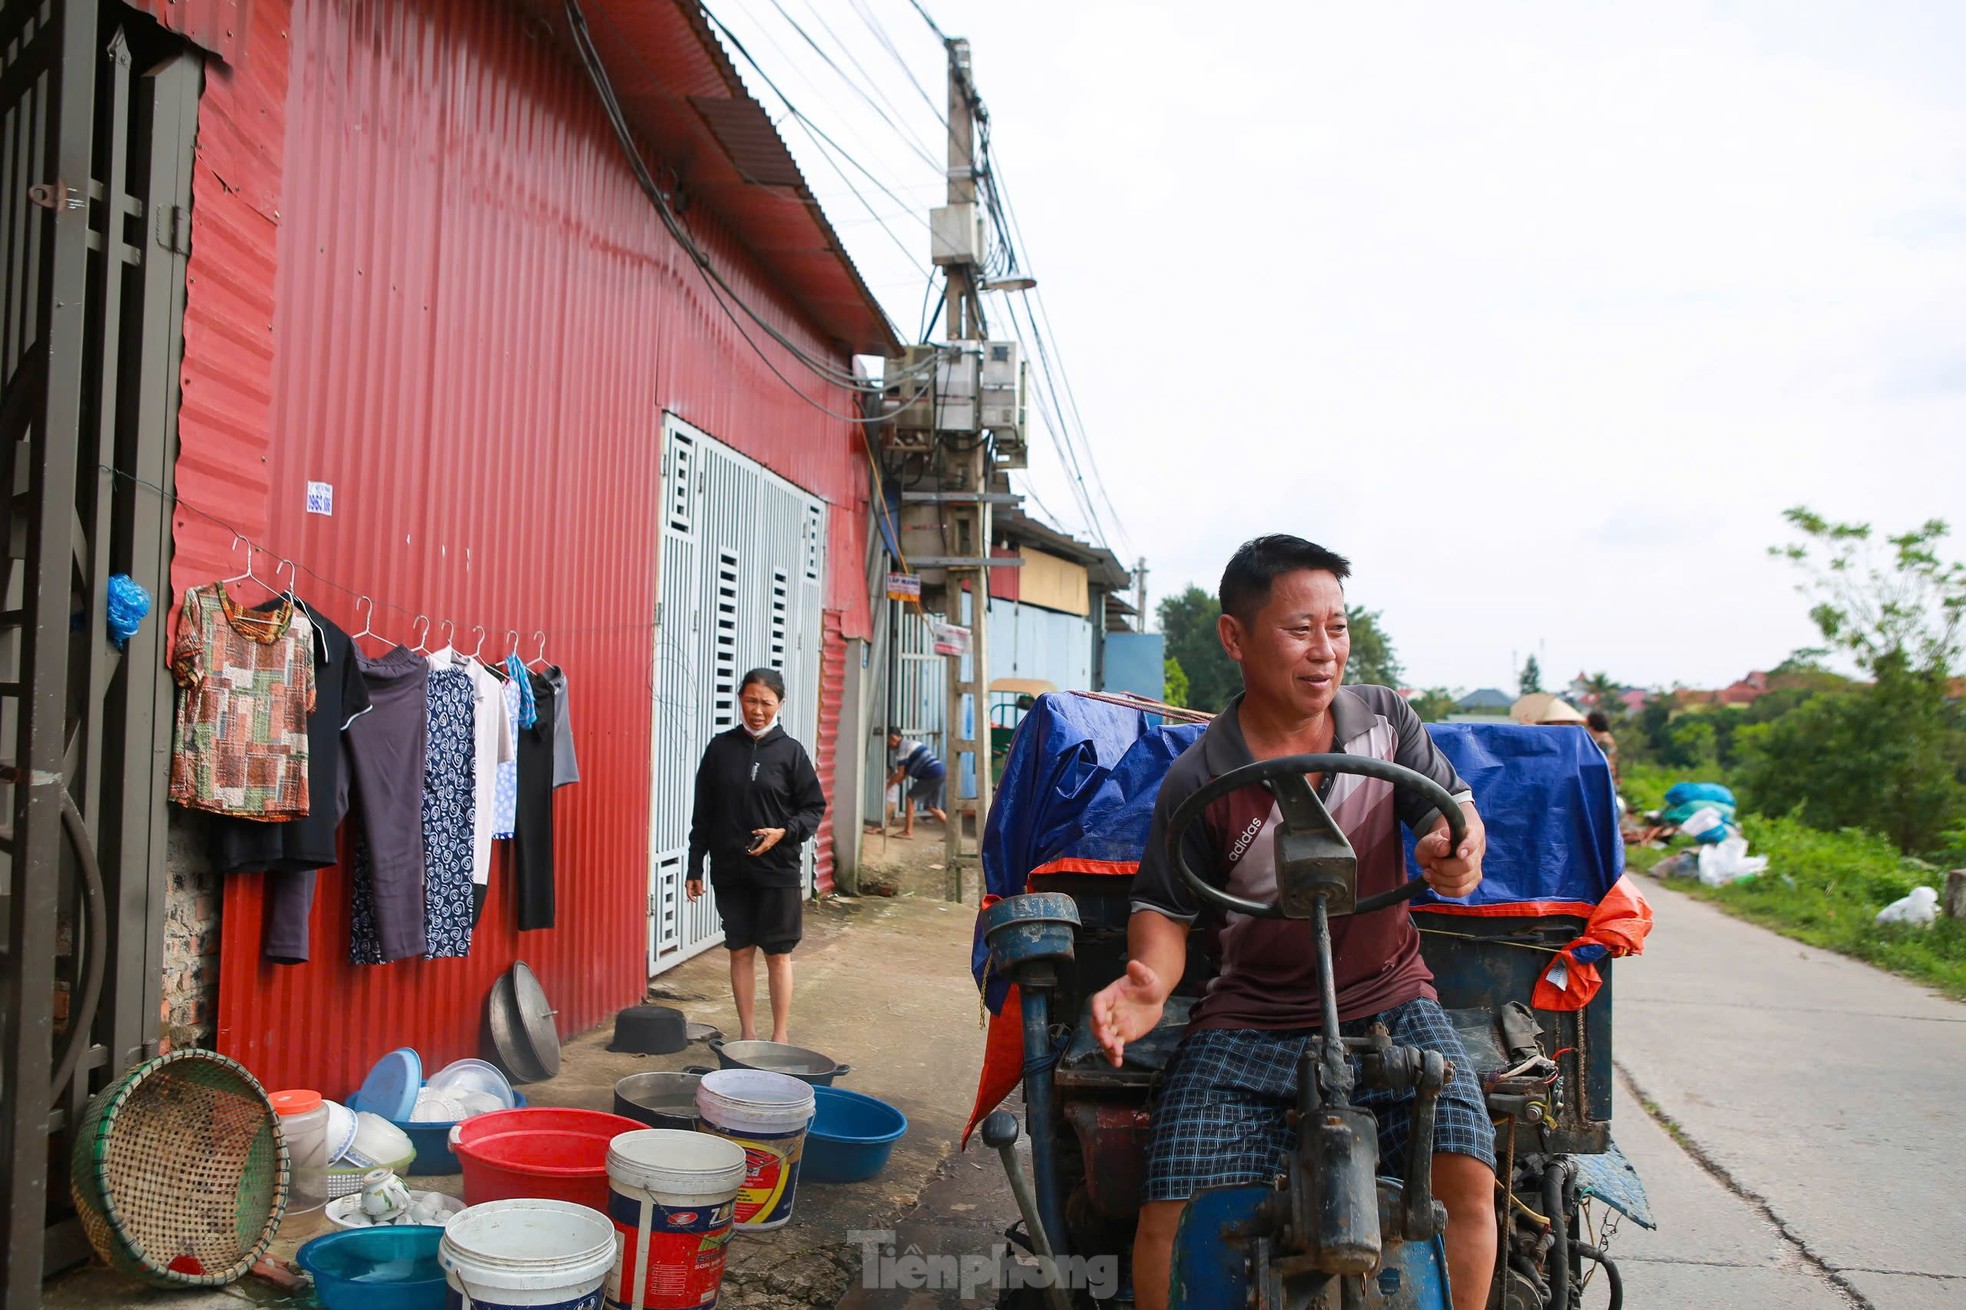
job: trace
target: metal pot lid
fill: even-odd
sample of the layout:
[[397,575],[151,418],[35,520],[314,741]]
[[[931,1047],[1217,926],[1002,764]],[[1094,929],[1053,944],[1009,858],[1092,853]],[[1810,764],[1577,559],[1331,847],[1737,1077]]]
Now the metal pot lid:
[[526,1038],[512,976],[506,973],[496,978],[487,1000],[486,1024],[492,1050],[497,1062],[515,1083],[540,1082],[549,1076],[532,1053],[531,1044]]
[[537,978],[523,961],[515,962],[510,972],[520,1023],[523,1044],[528,1047],[535,1063],[542,1071],[545,1078],[556,1076],[561,1066],[560,1042],[554,1021],[557,1011],[551,1007]]
[[721,1039],[722,1034],[721,1030],[710,1024],[691,1021],[686,1024],[686,1039],[690,1042],[699,1042],[717,1040]]

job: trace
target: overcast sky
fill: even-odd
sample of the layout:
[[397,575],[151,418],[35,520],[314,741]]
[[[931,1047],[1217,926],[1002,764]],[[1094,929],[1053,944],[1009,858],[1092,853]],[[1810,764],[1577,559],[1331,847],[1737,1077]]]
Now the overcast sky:
[[[1721,685],[1814,639],[1790,571],[1765,556],[1793,503],[1894,530],[1936,515],[1966,528],[1966,6],[1902,3],[1399,4],[1215,4],[923,0],[944,31],[969,38],[1000,166],[1105,489],[1089,491],[1102,522],[1087,524],[1060,456],[1038,430],[1027,484],[1062,526],[1148,560],[1151,599],[1195,581],[1211,590],[1233,546],[1257,532],[1296,531],[1352,556],[1352,598],[1380,611],[1414,685],[1513,686],[1512,662],[1534,651],[1551,679],[1597,669],[1638,685]],[[904,338],[918,331],[927,276],[925,210],[941,200],[941,151],[944,130],[900,63],[941,101],[941,47],[906,0],[710,0],[794,104],[896,194],[889,198],[786,120],[780,128]],[[848,74],[831,71],[789,21],[794,19]]]

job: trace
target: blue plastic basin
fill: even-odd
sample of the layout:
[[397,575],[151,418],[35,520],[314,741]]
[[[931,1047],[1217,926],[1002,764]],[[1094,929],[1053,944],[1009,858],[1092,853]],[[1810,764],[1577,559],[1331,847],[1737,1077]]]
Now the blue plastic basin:
[[[462,1172],[461,1164],[450,1148],[448,1140],[450,1131],[458,1121],[440,1122],[413,1122],[390,1120],[394,1125],[408,1136],[415,1150],[415,1159],[405,1173],[414,1176],[454,1175]],[[515,1108],[526,1108],[529,1104],[524,1094],[514,1088]],[[346,1103],[358,1112],[364,1109],[359,1092]]]
[[907,1132],[907,1119],[899,1109],[874,1097],[835,1087],[815,1086],[815,1117],[806,1137],[800,1171],[800,1180],[822,1183],[850,1183],[874,1178],[885,1168],[894,1145]]
[[297,1251],[296,1262],[313,1277],[318,1298],[326,1310],[443,1310],[446,1299],[446,1277],[437,1257],[444,1229],[431,1226],[393,1226],[342,1231],[307,1242]]

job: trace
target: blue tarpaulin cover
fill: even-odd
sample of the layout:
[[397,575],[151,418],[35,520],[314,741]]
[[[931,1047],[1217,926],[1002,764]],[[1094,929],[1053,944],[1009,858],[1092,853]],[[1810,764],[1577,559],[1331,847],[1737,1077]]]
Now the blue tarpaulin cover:
[[[1158,786],[1175,758],[1204,732],[1201,725],[1171,724],[1149,711],[1070,694],[1045,694],[1026,713],[1007,756],[985,830],[982,853],[986,896],[999,897],[1022,893],[1032,873],[1072,872],[1131,876],[1145,845]],[[1585,730],[1575,728],[1486,724],[1438,724],[1427,730],[1470,787],[1489,832],[1483,884],[1467,901],[1443,902],[1426,893],[1415,903],[1488,914],[1555,912],[1588,914],[1623,872],[1623,849],[1608,762]],[[978,926],[972,968],[982,984],[988,955]],[[1000,1007],[1004,986],[989,978],[986,998],[993,1011]]]

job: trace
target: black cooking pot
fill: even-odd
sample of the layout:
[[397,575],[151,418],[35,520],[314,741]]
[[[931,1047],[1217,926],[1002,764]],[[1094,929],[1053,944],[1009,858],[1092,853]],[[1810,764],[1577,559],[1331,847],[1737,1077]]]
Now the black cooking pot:
[[686,1018],[681,1011],[669,1007],[654,1005],[638,1005],[619,1010],[617,1016],[613,1040],[608,1047],[609,1051],[657,1055],[681,1051],[689,1043]]
[[652,1072],[628,1076],[616,1082],[614,1093],[614,1111],[618,1115],[636,1120],[652,1128],[696,1131],[698,1117],[695,1100],[701,1074],[690,1073]]
[[830,1086],[834,1079],[851,1073],[851,1065],[835,1063],[831,1058],[815,1051],[786,1044],[760,1040],[726,1042],[712,1039],[708,1044],[724,1069],[740,1068],[785,1074],[818,1086]]

